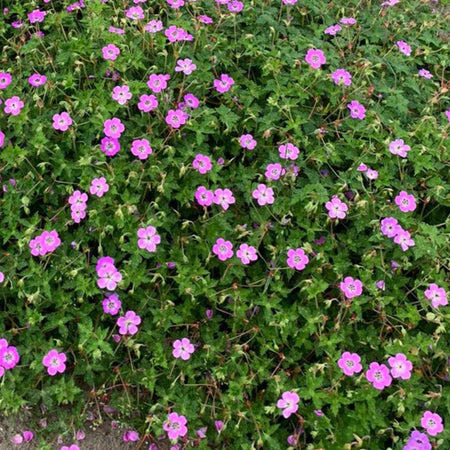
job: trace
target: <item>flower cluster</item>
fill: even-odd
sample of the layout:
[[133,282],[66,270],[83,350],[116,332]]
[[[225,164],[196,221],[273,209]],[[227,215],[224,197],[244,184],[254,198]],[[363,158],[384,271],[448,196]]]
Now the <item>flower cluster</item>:
[[52,252],[61,245],[61,241],[59,235],[57,231],[53,230],[54,231],[45,231],[40,235],[37,236],[29,242],[29,246],[31,250],[31,254],[34,256],[43,256],[47,254]]
[[97,259],[96,271],[98,276],[97,284],[100,289],[106,289],[110,291],[114,291],[122,279],[122,275],[117,269],[114,264],[114,259],[108,256]]

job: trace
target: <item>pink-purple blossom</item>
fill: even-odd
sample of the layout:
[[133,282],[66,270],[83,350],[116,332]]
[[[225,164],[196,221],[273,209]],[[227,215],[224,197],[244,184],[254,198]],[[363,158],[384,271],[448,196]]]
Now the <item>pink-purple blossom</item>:
[[353,118],[362,120],[365,118],[366,108],[356,100],[354,100],[347,104],[347,106],[350,111],[350,116]]
[[188,431],[187,426],[187,421],[186,417],[182,415],[179,415],[175,412],[171,412],[173,413],[168,414],[167,421],[164,423],[163,428],[167,433],[169,440],[175,440],[186,435]]
[[142,139],[132,141],[131,152],[134,156],[138,157],[141,160],[145,160],[151,155],[153,151],[148,140],[144,138]]
[[421,419],[421,425],[426,431],[430,436],[435,436],[443,431],[444,429],[442,422],[442,418],[439,414],[429,411],[425,411]]
[[223,210],[228,210],[229,206],[230,205],[235,203],[235,199],[233,194],[231,190],[227,188],[225,189],[223,189],[219,188],[214,191],[213,203],[221,206]]
[[257,145],[257,141],[255,140],[251,134],[245,134],[240,137],[240,144],[242,148],[245,148],[249,150],[253,150],[256,146]]
[[353,375],[362,371],[362,367],[360,363],[361,359],[357,353],[351,353],[347,351],[342,354],[340,359],[338,361],[338,365],[342,370],[345,375],[349,376],[353,376]]
[[238,250],[236,251],[236,255],[241,261],[244,265],[247,265],[254,261],[258,259],[256,248],[245,243],[240,245]]
[[392,154],[397,155],[403,158],[406,158],[407,154],[410,150],[410,146],[406,145],[403,140],[404,139],[397,139],[389,143],[389,150]]
[[288,267],[301,271],[304,270],[309,261],[309,259],[304,250],[300,248],[295,249],[289,249],[287,252],[287,263]]
[[59,353],[56,349],[52,349],[44,356],[42,360],[42,364],[47,368],[47,373],[52,376],[56,375],[58,373],[64,373],[66,369],[65,363],[67,359],[66,355],[63,353]]
[[116,60],[118,55],[120,54],[120,50],[116,45],[112,44],[108,44],[108,45],[103,47],[102,50],[103,58],[106,60]]
[[411,378],[411,372],[413,367],[412,363],[405,357],[407,356],[402,353],[398,353],[393,357],[388,357],[388,363],[392,369],[390,371],[393,378],[400,378],[406,380]]
[[429,300],[434,308],[438,308],[440,306],[446,306],[448,303],[448,295],[444,288],[440,287],[435,283],[431,283],[424,293],[425,297]]
[[183,338],[180,340],[175,340],[173,344],[173,348],[172,355],[176,358],[180,358],[184,360],[189,360],[192,354],[195,350],[195,348],[188,338]]
[[317,69],[321,67],[322,65],[326,63],[326,58],[323,51],[319,49],[308,49],[307,54],[306,52],[305,60],[313,69]]
[[399,208],[401,212],[410,212],[415,210],[416,208],[416,201],[414,195],[410,194],[409,194],[405,191],[400,191],[400,192],[395,198],[395,203]]
[[158,244],[162,241],[160,235],[156,234],[156,228],[152,226],[149,226],[145,228],[141,228],[137,231],[138,241],[138,246],[140,249],[144,249],[150,252],[155,252]]
[[229,91],[234,84],[234,82],[233,78],[232,78],[226,74],[222,74],[219,79],[215,79],[214,82],[214,87],[218,92],[223,93]]
[[288,418],[298,410],[299,397],[297,393],[290,391],[285,391],[277,402],[277,407],[282,410],[282,414],[284,418]]
[[390,386],[392,382],[392,377],[390,376],[388,367],[386,365],[377,363],[378,362],[372,362],[369,367],[365,374],[368,381],[372,383],[372,384],[375,389],[382,390],[386,387]]
[[346,86],[350,86],[352,82],[352,78],[350,73],[347,71],[343,69],[338,69],[332,73],[331,76],[335,84],[340,85],[342,84]]
[[4,103],[5,103],[4,112],[11,115],[16,116],[20,114],[21,110],[24,106],[24,102],[17,96],[13,96],[13,97],[7,99]]
[[109,186],[104,177],[99,177],[101,178],[96,178],[91,181],[90,190],[91,195],[95,195],[100,198],[101,197],[109,190]]
[[222,238],[218,238],[215,244],[213,245],[212,250],[215,255],[222,261],[225,261],[231,258],[232,258],[233,254],[234,254],[233,250],[233,246],[231,242],[226,240]]
[[268,187],[264,184],[258,184],[257,189],[253,190],[252,195],[253,198],[257,200],[258,205],[263,206],[269,204],[273,204],[275,200],[274,197],[274,193],[273,189]]
[[119,335],[135,335],[138,331],[138,326],[141,322],[141,317],[137,315],[134,311],[127,311],[124,316],[119,317],[116,323],[119,328]]
[[335,218],[342,219],[346,217],[346,213],[348,209],[348,206],[343,202],[336,196],[336,195],[332,197],[330,201],[326,202],[325,206],[328,211],[328,215],[329,217],[334,219]]
[[341,290],[348,299],[360,296],[362,294],[362,290],[363,286],[361,281],[357,279],[353,279],[355,278],[348,276],[344,278],[344,279],[340,284],[340,288]]
[[211,170],[212,169],[212,165],[211,160],[209,156],[203,155],[199,153],[199,154],[196,155],[192,165],[200,174],[205,174]]

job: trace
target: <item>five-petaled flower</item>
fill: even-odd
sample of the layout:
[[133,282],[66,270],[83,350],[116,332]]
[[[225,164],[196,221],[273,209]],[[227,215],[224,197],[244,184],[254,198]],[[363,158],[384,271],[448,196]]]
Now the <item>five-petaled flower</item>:
[[65,363],[67,359],[66,355],[63,353],[59,353],[56,349],[52,349],[43,357],[42,362],[47,369],[48,374],[52,376],[56,375],[58,373],[64,373],[66,369]]
[[298,410],[299,397],[297,393],[289,391],[285,391],[277,402],[277,407],[282,409],[282,414],[284,418],[288,418]]
[[193,346],[188,338],[183,338],[180,340],[175,340],[173,344],[173,348],[172,355],[176,358],[180,358],[184,360],[189,360],[191,356],[192,352],[193,354],[195,350],[194,344]]

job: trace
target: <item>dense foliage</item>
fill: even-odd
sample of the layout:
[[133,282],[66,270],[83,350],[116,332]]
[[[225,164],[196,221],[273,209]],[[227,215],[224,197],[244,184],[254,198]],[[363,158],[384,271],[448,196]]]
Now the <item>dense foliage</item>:
[[[131,429],[124,438],[152,448],[168,448],[168,438],[180,448],[279,449],[411,449],[450,448],[450,433],[444,428],[450,417],[448,303],[450,187],[448,45],[448,8],[442,3],[414,0],[388,1],[216,0],[87,0],[78,2],[25,0],[11,3],[1,16],[0,121],[1,226],[0,283],[0,409],[15,413],[24,405],[34,406],[39,417],[55,413],[60,405],[71,405],[67,413],[35,433],[41,449],[59,432],[67,443],[81,420],[109,417]],[[418,435],[424,443],[412,446]]]

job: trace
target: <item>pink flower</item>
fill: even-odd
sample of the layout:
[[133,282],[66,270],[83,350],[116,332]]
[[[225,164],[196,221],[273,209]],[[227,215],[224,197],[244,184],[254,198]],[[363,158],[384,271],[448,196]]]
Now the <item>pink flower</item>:
[[53,127],[55,130],[66,131],[72,123],[72,119],[71,118],[67,112],[62,112],[61,114],[57,114],[53,115]]
[[347,105],[350,111],[350,116],[353,118],[361,119],[361,120],[365,118],[365,116],[366,108],[357,101],[355,100],[354,100],[348,104]]
[[362,163],[358,166],[357,171],[360,172],[364,172],[368,170],[368,167],[364,164]]
[[73,444],[69,446],[62,446],[60,450],[80,450],[79,446],[75,444]]
[[186,417],[182,415],[178,415],[177,413],[173,412],[168,415],[167,420],[164,424],[163,428],[168,434],[168,438],[171,440],[175,440],[179,437],[184,437],[187,433],[188,430],[186,425],[187,421]]
[[402,139],[398,139],[389,143],[389,150],[392,154],[397,155],[403,158],[405,158],[410,150],[410,146],[406,145]]
[[257,145],[257,141],[255,140],[251,134],[245,134],[240,137],[240,144],[242,148],[245,148],[249,150],[253,150],[256,146]]
[[108,119],[104,121],[104,134],[108,137],[116,139],[119,139],[124,131],[125,127],[119,118],[112,118],[112,119]]
[[170,42],[174,42],[178,41],[183,40],[185,35],[185,31],[181,28],[172,25],[167,29],[165,31],[165,35],[169,41]]
[[113,292],[116,288],[118,283],[122,280],[122,276],[120,272],[116,268],[113,264],[108,264],[101,268],[97,272],[99,278],[97,282],[98,287],[102,289],[106,289]]
[[161,241],[160,235],[156,234],[156,228],[152,226],[148,226],[147,228],[141,228],[137,231],[138,241],[138,246],[140,249],[144,249],[150,252],[155,252],[157,246]]
[[374,180],[378,179],[379,174],[378,171],[368,168],[366,172],[366,177],[370,180]]
[[11,443],[17,445],[19,445],[23,443],[23,436],[19,434],[15,434],[11,439]]
[[5,89],[10,85],[12,80],[12,76],[8,73],[4,72],[0,72],[0,89]]
[[167,82],[170,78],[170,75],[166,74],[151,74],[148,79],[147,86],[155,93],[159,93],[167,88]]
[[389,370],[387,366],[383,364],[380,365],[376,362],[372,362],[369,367],[365,375],[368,381],[372,383],[373,387],[379,390],[383,390],[386,387],[390,386],[392,382],[392,378],[389,374]]
[[11,370],[16,366],[20,359],[20,357],[16,347],[12,346],[8,346],[8,342],[4,339],[0,339],[0,367],[6,370]]
[[55,231],[47,232],[49,231],[44,231],[41,235],[41,241],[43,246],[46,253],[54,251],[54,250],[61,245],[61,241],[57,232]]
[[25,441],[26,442],[31,442],[33,440],[34,436],[34,435],[33,431],[25,430],[27,431],[23,431],[22,434]]
[[199,186],[196,191],[195,194],[195,198],[198,204],[202,206],[210,206],[213,202],[214,197],[214,193],[203,186]]
[[189,116],[180,109],[176,109],[178,110],[169,110],[167,115],[165,119],[167,124],[176,129],[180,128],[181,126],[185,124]]
[[284,418],[288,418],[298,410],[299,397],[297,393],[289,391],[285,391],[277,402],[277,407],[282,410],[282,414]]
[[98,275],[99,270],[105,268],[110,265],[114,265],[115,262],[114,259],[108,256],[106,256],[98,259],[96,266],[96,271]]
[[250,246],[244,243],[240,245],[239,249],[237,250],[236,255],[241,261],[244,265],[249,265],[252,261],[256,261],[258,258],[256,251],[256,247]]
[[218,238],[212,249],[213,253],[222,261],[226,261],[232,257],[234,253],[232,249],[233,247],[232,243],[230,241],[226,241],[222,238]]
[[37,237],[29,241],[29,246],[31,250],[31,255],[36,256],[41,255],[39,256],[45,255],[46,251],[41,236],[37,236]]
[[118,294],[114,293],[112,294],[107,294],[102,303],[104,313],[107,314],[114,316],[118,313],[120,309],[122,304],[119,298]]
[[191,355],[195,350],[194,346],[193,346],[188,338],[182,338],[184,339],[174,341],[172,355],[176,358],[180,358],[184,360],[189,360],[191,356]]
[[113,44],[108,44],[110,45],[105,46],[102,48],[103,58],[106,60],[116,60],[118,55],[120,54],[120,50],[117,46]]
[[125,105],[132,97],[129,86],[125,85],[123,86],[117,86],[113,88],[112,97],[112,99],[117,101],[120,105]]
[[283,144],[278,147],[279,154],[282,159],[286,159],[295,160],[297,159],[299,154],[299,150],[296,146],[291,143],[285,143],[287,144]]
[[69,198],[68,202],[71,206],[71,209],[75,211],[76,210],[85,210],[87,206],[86,203],[88,199],[88,197],[86,193],[82,193],[81,191],[77,190],[73,192],[73,193]]
[[185,58],[187,59],[181,59],[177,60],[177,66],[175,67],[175,71],[178,72],[182,72],[186,75],[190,75],[192,72],[196,70],[197,66],[193,63],[191,59]]
[[406,56],[410,56],[411,52],[411,48],[406,42],[402,41],[397,41],[396,44],[400,52],[406,55]]
[[142,19],[144,18],[144,14],[143,9],[139,6],[133,6],[126,10],[126,17],[129,18],[133,20],[137,20]]
[[326,63],[326,59],[323,51],[319,49],[320,50],[313,49],[309,49],[305,57],[305,61],[314,69],[320,68],[322,65]]
[[47,369],[48,374],[52,376],[56,375],[58,373],[64,373],[66,369],[65,363],[67,359],[66,355],[63,353],[59,353],[56,349],[52,349],[42,358],[42,363]]
[[278,180],[285,172],[285,171],[279,163],[275,163],[277,164],[269,164],[266,168],[266,170],[265,174],[266,178],[273,180]]
[[295,249],[289,249],[287,253],[287,264],[290,268],[298,270],[304,270],[309,261],[308,257],[305,253],[303,249],[299,248]]
[[201,16],[197,16],[197,19],[204,24],[210,24],[214,23],[213,19],[211,17],[204,15],[199,15]]
[[346,211],[348,210],[348,206],[343,202],[335,195],[336,196],[333,196],[331,200],[327,202],[326,203],[325,205],[328,211],[328,214],[330,218],[335,218],[342,219],[346,217]]
[[139,440],[139,433],[133,430],[126,430],[122,438],[123,442],[135,442]]
[[449,122],[450,122],[450,109],[449,109],[445,111],[445,113]]
[[397,219],[390,217],[386,218],[381,221],[381,230],[384,235],[390,238],[391,238],[395,237],[402,228],[401,227],[398,223]]
[[191,109],[197,109],[199,105],[199,101],[197,97],[196,97],[192,94],[186,94],[183,98],[186,107],[187,107]]
[[350,86],[352,82],[351,79],[351,74],[347,71],[343,69],[338,69],[331,74],[331,76],[335,84],[339,85],[343,84],[346,86]]
[[282,0],[283,4],[288,5],[294,5],[296,4],[298,0]]
[[122,335],[130,334],[131,335],[135,335],[138,330],[138,326],[141,322],[141,318],[133,311],[127,311],[124,316],[119,317],[116,323],[119,328],[119,334]]
[[257,203],[261,206],[263,206],[267,204],[273,204],[274,202],[274,193],[272,188],[268,188],[265,184],[258,184],[257,189],[255,189],[252,193],[252,197],[257,200]]
[[192,164],[192,166],[196,169],[197,169],[200,174],[205,174],[211,170],[212,168],[211,159],[207,156],[201,154],[197,154]]
[[160,20],[151,20],[145,27],[145,31],[146,31],[153,34],[157,32],[162,30],[163,26],[162,21]]
[[344,25],[349,26],[354,25],[356,23],[356,19],[349,17],[350,18],[344,17],[342,18],[341,18],[339,22]]
[[391,368],[391,374],[393,378],[400,378],[406,380],[411,378],[411,371],[413,367],[412,364],[406,357],[403,353],[397,353],[395,357],[388,358],[388,362]]
[[418,73],[419,75],[420,76],[427,79],[431,79],[433,77],[431,73],[428,70],[424,69],[420,69]]
[[399,208],[401,212],[407,212],[414,211],[416,208],[416,203],[414,195],[409,194],[405,191],[400,191],[399,196],[398,194],[395,198],[395,202]]
[[237,0],[233,0],[228,3],[227,2],[227,7],[230,12],[236,12],[234,13],[240,12],[242,11],[244,6],[243,2]]
[[[125,30],[123,29],[110,26],[108,30],[109,32],[114,34],[121,35],[125,34]],[[105,59],[107,59],[106,57]]]
[[410,247],[415,245],[415,243],[413,239],[412,240],[410,234],[407,230],[400,229],[394,238],[394,242],[399,245],[403,249],[401,250],[405,251]]
[[31,24],[43,22],[45,17],[47,14],[47,12],[36,9],[37,10],[34,10],[30,13],[28,14],[28,18]]
[[361,359],[357,353],[351,353],[347,351],[342,354],[340,359],[338,361],[338,365],[342,370],[344,374],[348,376],[352,376],[356,373],[361,372],[362,368],[360,363]]
[[171,8],[176,9],[180,8],[180,7],[184,6],[185,1],[183,0],[166,0],[167,2],[171,7]]
[[431,303],[434,308],[438,308],[440,306],[446,306],[448,303],[447,293],[444,288],[439,287],[436,283],[431,283],[428,288],[424,293],[426,298],[431,301]]
[[228,209],[230,204],[234,204],[235,203],[235,199],[231,190],[229,189],[221,189],[219,188],[214,191],[214,196],[213,201],[215,204],[219,205],[224,209],[222,210],[226,210]]
[[120,150],[120,144],[118,140],[113,138],[104,137],[101,141],[101,151],[107,156],[113,156],[117,154]]
[[219,79],[215,79],[214,82],[214,87],[218,92],[223,93],[229,91],[234,84],[234,80],[226,74],[222,74]]
[[425,433],[421,433],[417,430],[413,430],[411,434],[406,446],[402,450],[432,450],[432,446],[427,435]]
[[426,432],[431,436],[435,436],[443,431],[444,429],[441,416],[436,413],[432,413],[431,411],[426,411],[423,415],[421,419],[421,426],[426,429]]
[[3,282],[5,278],[4,273],[0,271],[0,284],[3,283]]
[[336,24],[335,25],[327,27],[324,31],[325,34],[332,35],[334,36],[335,35],[340,31],[342,30],[342,27],[340,25]]
[[340,288],[341,290],[344,294],[346,298],[352,298],[360,296],[362,293],[362,288],[363,286],[361,281],[357,279],[353,279],[352,277],[346,277],[343,282],[340,283]]
[[13,114],[11,115],[17,116],[20,112],[23,107],[24,107],[24,104],[17,95],[5,100],[5,105],[4,112],[8,114]]
[[3,145],[5,140],[5,135],[4,133],[0,131],[0,149]]
[[149,112],[158,107],[158,102],[157,98],[153,95],[144,95],[146,94],[142,95],[141,94],[140,101],[137,106],[138,106],[138,109],[144,112]]
[[134,156],[137,156],[140,160],[144,160],[148,158],[148,157],[153,151],[148,140],[144,138],[145,139],[136,140],[132,141],[131,152]]
[[28,78],[28,81],[30,85],[34,87],[38,87],[43,85],[46,83],[47,79],[47,77],[43,75],[38,74],[34,74]]
[[99,177],[101,178],[96,178],[92,180],[90,187],[90,192],[92,195],[96,195],[97,197],[101,197],[109,190],[109,186],[104,177]]
[[222,430],[224,425],[223,421],[219,420],[214,421],[215,427],[218,433],[219,433],[219,435]]

